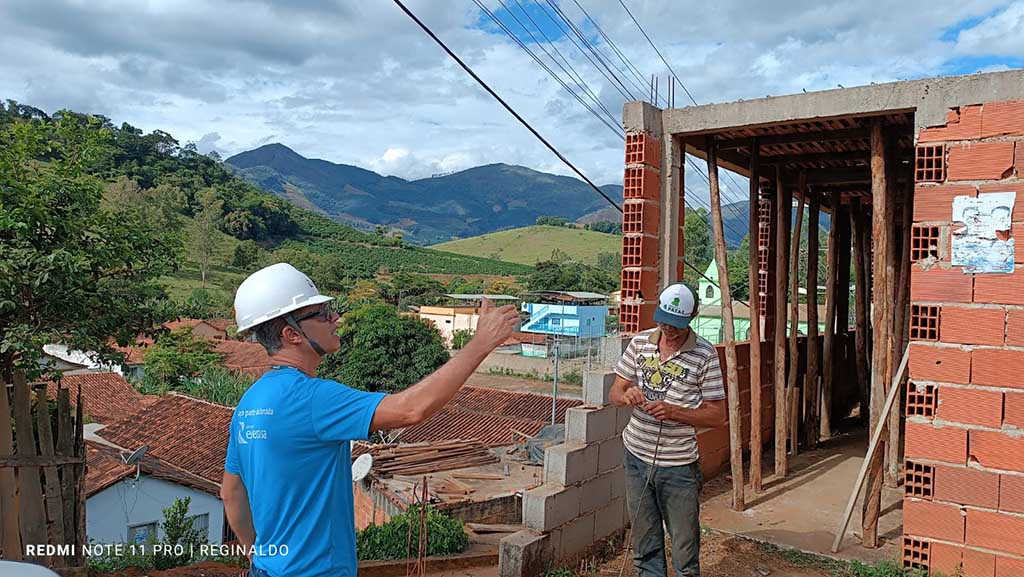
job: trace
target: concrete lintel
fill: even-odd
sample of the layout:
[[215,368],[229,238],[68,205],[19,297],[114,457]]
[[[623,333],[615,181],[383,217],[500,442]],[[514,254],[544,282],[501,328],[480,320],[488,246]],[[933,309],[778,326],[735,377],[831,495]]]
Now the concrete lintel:
[[884,111],[915,111],[915,135],[928,126],[944,125],[948,108],[990,102],[1021,99],[1024,94],[1024,69],[950,77],[940,77],[806,93],[736,102],[663,110],[664,131],[673,134],[691,134],[716,132],[721,130],[844,116],[871,115]]
[[634,102],[626,102],[623,107],[623,126],[626,132],[644,132],[650,134],[653,138],[661,139],[663,128],[662,110],[646,102]]

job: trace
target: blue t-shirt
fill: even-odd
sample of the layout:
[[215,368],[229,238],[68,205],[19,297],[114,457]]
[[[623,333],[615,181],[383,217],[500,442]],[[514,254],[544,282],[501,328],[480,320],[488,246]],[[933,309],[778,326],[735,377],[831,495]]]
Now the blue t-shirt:
[[[248,492],[256,538],[253,565],[274,577],[356,576],[357,570],[351,467],[350,440],[367,439],[373,415],[384,394],[359,391],[330,380],[311,378],[294,368],[280,368],[267,373],[250,387],[237,406],[233,415],[224,471],[240,476]],[[282,554],[282,546],[287,546],[287,555]]]

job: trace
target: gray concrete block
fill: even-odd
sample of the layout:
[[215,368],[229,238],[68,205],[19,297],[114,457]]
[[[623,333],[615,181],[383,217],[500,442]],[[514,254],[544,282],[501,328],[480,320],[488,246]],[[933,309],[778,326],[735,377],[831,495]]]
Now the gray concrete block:
[[609,472],[598,476],[584,483],[581,487],[581,514],[589,513],[607,504],[612,498],[613,472]]
[[566,523],[578,516],[580,505],[580,489],[574,486],[568,487],[550,484],[545,484],[525,492],[523,499],[523,524],[528,528],[540,531],[549,531]]
[[621,498],[613,500],[606,505],[595,512],[595,520],[594,541],[604,539],[624,529],[627,524],[627,515],[624,514],[626,509],[625,500]]
[[544,574],[555,558],[552,554],[551,539],[549,535],[527,529],[512,534],[501,540],[499,547],[499,577],[538,577]]
[[620,432],[626,428],[632,416],[633,408],[631,407],[617,407],[617,430]]
[[617,407],[611,406],[606,406],[601,408],[587,407],[575,407],[567,410],[565,419],[566,427],[566,443],[596,443],[617,435]]
[[544,479],[545,484],[554,484],[566,486],[575,485],[596,476],[598,469],[598,444],[585,445],[578,443],[567,443],[550,447],[545,452]]
[[610,499],[625,498],[625,489],[626,485],[624,468],[621,467],[610,471],[605,475],[609,475],[612,481]]
[[613,437],[600,443],[598,455],[598,473],[603,473],[622,466],[624,461],[624,447],[621,437]]
[[604,406],[610,404],[609,396],[611,387],[614,382],[616,375],[614,372],[602,371],[585,371],[583,377],[583,401],[585,405],[596,406]]
[[572,521],[561,528],[560,555],[560,559],[566,559],[583,552],[594,543],[595,516],[594,513],[589,513],[572,520]]

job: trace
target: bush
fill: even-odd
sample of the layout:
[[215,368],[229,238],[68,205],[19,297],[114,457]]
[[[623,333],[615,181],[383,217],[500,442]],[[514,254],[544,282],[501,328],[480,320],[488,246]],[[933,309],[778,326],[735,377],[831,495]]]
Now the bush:
[[[389,560],[416,557],[418,549],[420,521],[420,506],[413,505],[406,512],[391,518],[387,523],[379,526],[371,526],[357,533],[357,557],[361,560]],[[469,541],[462,522],[444,515],[428,505],[427,516],[428,556],[438,556],[458,554],[468,549]]]
[[208,368],[197,377],[187,378],[180,387],[186,395],[223,405],[235,406],[254,381],[251,376],[219,366],[214,366]]
[[167,569],[187,565],[193,562],[195,554],[206,541],[193,526],[193,519],[188,516],[188,508],[191,501],[190,496],[183,499],[176,499],[170,507],[163,509],[164,521],[161,525],[164,533],[162,545],[174,547],[180,546],[182,553],[178,554],[161,551],[153,556],[153,568],[159,570]]
[[193,336],[191,329],[184,328],[162,335],[157,341],[144,355],[144,383],[147,389],[160,388],[179,389],[188,378],[192,378],[221,363],[221,357],[213,349],[214,345],[210,340]]
[[452,336],[452,348],[457,350],[463,348],[471,339],[473,335],[473,330],[468,329],[455,330]]

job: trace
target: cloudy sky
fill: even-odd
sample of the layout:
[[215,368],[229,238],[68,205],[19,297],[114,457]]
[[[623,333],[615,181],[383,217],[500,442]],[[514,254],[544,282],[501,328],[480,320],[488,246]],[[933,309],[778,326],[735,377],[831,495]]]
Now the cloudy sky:
[[[225,156],[277,141],[305,155],[368,168],[411,179],[498,161],[551,172],[569,171],[465,74],[392,2],[381,0],[0,0],[0,98],[11,98],[51,112],[61,108],[96,113],[148,130],[159,129]],[[939,75],[1024,67],[1024,0],[785,1],[721,0],[717,2],[623,0],[696,100],[706,103]],[[589,112],[500,28],[474,0],[409,0],[410,8],[544,135],[598,184],[621,181],[622,141],[599,117],[617,127],[625,99],[647,99],[651,74],[667,79],[668,70],[618,0],[478,0],[600,114]],[[561,20],[556,8],[581,32],[579,37]],[[676,105],[687,103],[680,88]]]

